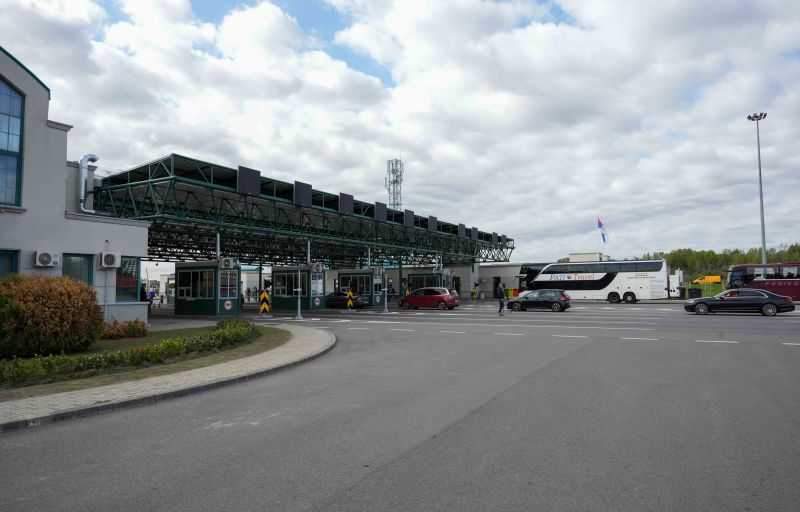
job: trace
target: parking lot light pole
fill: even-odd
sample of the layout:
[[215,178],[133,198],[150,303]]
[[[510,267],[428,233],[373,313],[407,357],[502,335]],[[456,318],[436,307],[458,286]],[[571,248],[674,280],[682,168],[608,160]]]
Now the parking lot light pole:
[[760,202],[761,224],[762,252],[762,263],[767,265],[767,252],[765,238],[765,229],[764,206],[763,197],[762,176],[760,150],[760,138],[759,121],[767,117],[767,113],[763,113],[749,115],[746,117],[750,120],[756,122],[757,130],[758,163],[759,188]]

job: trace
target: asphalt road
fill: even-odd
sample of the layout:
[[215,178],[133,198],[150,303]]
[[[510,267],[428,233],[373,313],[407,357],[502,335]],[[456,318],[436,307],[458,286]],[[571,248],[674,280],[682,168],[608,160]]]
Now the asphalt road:
[[800,313],[767,318],[756,315],[691,315],[676,306],[579,304],[567,312],[528,311],[497,316],[492,305],[464,306],[454,311],[415,311],[394,314],[329,312],[310,315],[308,324],[334,331],[339,341],[335,350],[313,362],[248,383],[138,408],[0,435],[0,510],[143,510],[176,511],[260,510],[379,511],[520,511],[527,510],[660,511],[798,511],[800,502]]

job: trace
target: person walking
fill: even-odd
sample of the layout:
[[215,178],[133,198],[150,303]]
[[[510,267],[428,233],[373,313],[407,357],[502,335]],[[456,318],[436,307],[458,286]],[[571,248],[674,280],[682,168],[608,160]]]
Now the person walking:
[[499,303],[499,308],[498,312],[499,316],[504,316],[505,302],[505,283],[501,282],[497,289],[497,296]]
[[149,324],[150,310],[152,303],[148,297],[148,293],[146,287],[144,283],[142,283],[139,293],[139,302],[148,302],[147,317],[147,321]]

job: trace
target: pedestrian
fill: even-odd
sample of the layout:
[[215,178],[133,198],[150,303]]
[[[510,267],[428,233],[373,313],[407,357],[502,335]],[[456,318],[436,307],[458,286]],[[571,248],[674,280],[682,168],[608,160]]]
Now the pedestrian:
[[165,295],[161,294],[159,300],[159,308],[163,305],[164,301],[164,296]]
[[499,316],[504,316],[505,302],[505,283],[501,282],[497,289],[497,296],[499,304],[499,308],[498,312]]
[[148,292],[147,292],[145,284],[142,284],[140,289],[139,296],[139,302],[148,302],[147,315],[147,321],[149,324],[150,309],[152,305],[148,297]]

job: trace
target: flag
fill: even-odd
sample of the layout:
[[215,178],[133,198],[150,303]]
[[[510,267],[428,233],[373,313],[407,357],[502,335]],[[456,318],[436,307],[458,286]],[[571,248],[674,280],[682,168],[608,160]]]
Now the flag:
[[598,215],[597,220],[597,228],[600,229],[600,233],[603,241],[603,243],[607,243],[608,239],[606,230],[606,226],[603,220]]

